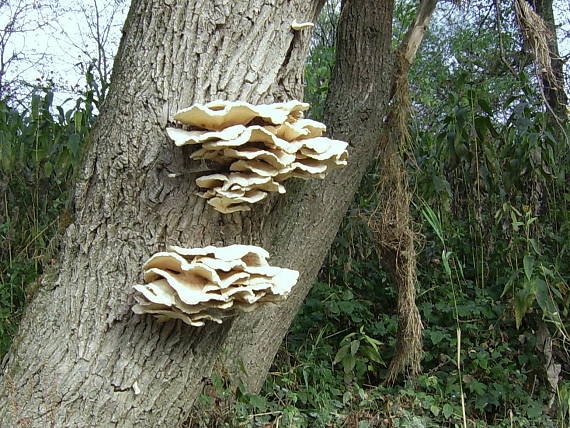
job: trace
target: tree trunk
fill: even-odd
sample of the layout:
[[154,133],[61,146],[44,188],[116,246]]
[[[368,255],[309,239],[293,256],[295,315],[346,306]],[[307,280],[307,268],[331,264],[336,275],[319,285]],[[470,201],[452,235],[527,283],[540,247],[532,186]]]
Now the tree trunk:
[[[257,103],[301,98],[304,61],[310,37],[310,30],[291,31],[291,21],[315,21],[322,0],[178,1],[139,0],[132,3],[114,69],[113,82],[92,135],[92,143],[74,197],[76,212],[74,223],[66,229],[56,275],[45,277],[41,288],[29,305],[3,371],[3,384],[0,394],[0,426],[14,426],[178,426],[190,415],[194,401],[214,373],[242,376],[251,392],[260,388],[279,345],[315,277],[362,176],[377,147],[389,86],[392,1],[352,0],[343,6],[337,49],[337,66],[326,112],[330,136],[351,141],[349,167],[331,173],[324,181],[289,181],[286,195],[274,195],[245,213],[219,214],[194,195],[194,177],[168,178],[167,172],[193,168],[185,148],[176,148],[165,135],[166,122],[179,108],[216,99],[242,100]],[[141,282],[141,265],[149,256],[171,244],[193,247],[236,243],[260,245],[272,254],[271,264],[301,271],[300,280],[287,302],[200,328],[191,328],[179,322],[158,323],[151,317],[132,314],[132,285]]]

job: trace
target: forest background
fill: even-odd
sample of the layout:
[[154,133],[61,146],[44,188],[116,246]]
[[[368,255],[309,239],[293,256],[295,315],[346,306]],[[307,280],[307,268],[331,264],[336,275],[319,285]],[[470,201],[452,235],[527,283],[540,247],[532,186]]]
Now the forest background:
[[[239,385],[229,385],[221,378],[213,378],[214,396],[203,396],[203,416],[188,423],[193,426],[409,426],[545,427],[570,425],[570,394],[568,339],[570,225],[568,181],[568,112],[549,105],[542,76],[543,72],[511,2],[472,1],[458,5],[441,1],[409,75],[411,110],[406,145],[399,147],[406,166],[417,252],[417,303],[424,326],[422,372],[414,376],[401,375],[393,384],[385,382],[397,334],[397,293],[379,261],[380,250],[371,221],[383,208],[377,187],[383,171],[374,166],[366,176],[312,290],[290,330],[260,395],[247,394]],[[69,220],[67,205],[70,189],[90,130],[109,85],[125,2],[96,2],[75,10],[56,2],[40,3],[0,0],[2,19],[0,48],[0,358],[7,352],[27,299],[37,285]],[[315,30],[305,75],[305,100],[313,105],[309,116],[320,119],[333,69],[338,2],[327,2]],[[46,49],[14,49],[18,36],[40,40],[39,31],[57,31],[66,52],[76,49],[65,61],[69,68],[56,64]],[[554,1],[561,63],[567,62],[570,39],[570,7],[563,1]],[[394,18],[394,47],[401,41],[417,10],[418,1],[398,0]],[[60,27],[52,23],[64,10],[83,24],[77,32],[72,22]],[[559,86],[568,89],[568,67]]]

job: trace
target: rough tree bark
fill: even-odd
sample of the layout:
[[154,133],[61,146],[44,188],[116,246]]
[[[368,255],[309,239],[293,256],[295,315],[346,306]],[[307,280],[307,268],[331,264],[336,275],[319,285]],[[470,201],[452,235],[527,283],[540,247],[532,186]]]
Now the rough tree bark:
[[[246,368],[244,381],[253,392],[259,389],[288,326],[311,285],[357,186],[377,147],[389,88],[392,0],[354,0],[344,3],[339,31],[337,65],[326,112],[330,135],[350,141],[350,166],[329,175],[324,181],[287,182],[287,194],[254,206],[252,212],[220,215],[195,196],[194,177],[167,178],[167,172],[192,168],[187,151],[173,146],[164,133],[167,120],[180,107],[219,98],[257,103],[301,98],[303,65],[311,32],[291,32],[291,21],[314,21],[322,0],[176,1],[134,0],[127,19],[110,90],[93,133],[83,172],[75,191],[75,219],[65,232],[57,270],[53,276],[46,276],[39,291],[29,305],[8,359],[3,364],[3,382],[0,391],[0,426],[177,426],[190,415],[194,401],[213,372],[237,374],[239,364]],[[133,302],[131,285],[141,281],[141,263],[169,243],[187,246],[226,245],[235,243],[259,245],[271,251],[273,264],[301,271],[300,281],[286,303],[236,317],[222,325],[191,328],[178,322],[157,323],[152,317],[134,315],[130,309]],[[141,394],[133,392],[135,381]]]

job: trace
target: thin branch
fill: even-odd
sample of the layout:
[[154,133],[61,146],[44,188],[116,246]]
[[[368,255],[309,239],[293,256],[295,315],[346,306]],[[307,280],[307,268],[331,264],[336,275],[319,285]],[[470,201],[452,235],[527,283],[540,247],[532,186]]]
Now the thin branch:
[[494,0],[495,8],[496,12],[497,26],[497,30],[499,45],[500,60],[507,68],[512,75],[516,78],[519,76],[517,74],[505,57],[503,41],[502,32],[502,19],[501,15],[500,6],[498,0]]
[[417,51],[426,32],[434,10],[439,0],[425,0],[420,3],[418,11],[404,38],[400,44],[398,51],[401,52],[405,60],[411,65],[415,59]]

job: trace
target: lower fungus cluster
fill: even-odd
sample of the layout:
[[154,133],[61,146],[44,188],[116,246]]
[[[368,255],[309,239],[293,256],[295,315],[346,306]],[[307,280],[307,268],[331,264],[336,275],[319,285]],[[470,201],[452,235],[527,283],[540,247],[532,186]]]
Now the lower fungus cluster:
[[145,283],[133,286],[139,292],[135,297],[137,303],[132,310],[138,314],[150,313],[160,320],[179,319],[192,326],[203,326],[207,319],[221,324],[223,318],[230,316],[237,311],[248,312],[262,304],[279,302],[286,298],[297,281],[299,273],[295,270],[270,266],[267,261],[269,254],[260,247],[244,245],[233,245],[226,247],[185,248],[174,246],[169,247],[169,251],[156,253],[143,265]]
[[167,133],[177,146],[197,145],[198,149],[190,156],[197,160],[212,160],[220,165],[221,172],[197,178],[197,185],[203,190],[197,193],[219,212],[226,213],[250,210],[249,205],[265,198],[269,192],[285,193],[282,182],[291,177],[306,178],[323,178],[330,169],[347,165],[347,142],[330,139],[322,136],[326,128],[324,124],[303,118],[303,111],[309,108],[308,104],[296,101],[266,105],[253,105],[242,102],[215,101],[204,105],[197,104],[178,112],[173,118],[188,129],[167,128]]

